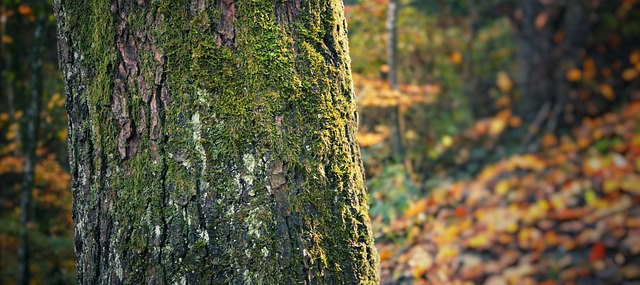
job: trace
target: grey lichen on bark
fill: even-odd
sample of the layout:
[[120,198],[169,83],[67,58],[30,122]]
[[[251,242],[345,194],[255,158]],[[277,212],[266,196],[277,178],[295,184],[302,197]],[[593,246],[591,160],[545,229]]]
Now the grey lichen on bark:
[[65,80],[69,118],[69,139],[79,284],[376,284],[378,280],[378,258],[373,242],[359,149],[356,140],[355,106],[342,2],[334,0],[288,1],[236,0],[120,1],[57,0],[55,10],[58,20],[60,60]]

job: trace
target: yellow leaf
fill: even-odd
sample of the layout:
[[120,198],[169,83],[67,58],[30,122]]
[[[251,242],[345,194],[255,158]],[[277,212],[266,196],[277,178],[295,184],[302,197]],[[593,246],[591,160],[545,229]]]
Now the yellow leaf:
[[490,241],[486,235],[482,234],[471,238],[468,242],[468,246],[471,248],[475,248],[484,247],[489,244]]
[[602,185],[603,191],[607,194],[617,191],[620,185],[620,183],[618,180],[612,179],[607,179],[603,181]]
[[554,209],[559,210],[565,209],[567,207],[566,202],[564,197],[559,195],[555,195],[551,198],[551,202],[554,208]]
[[441,247],[440,247],[436,256],[436,263],[440,263],[448,261],[452,259],[458,255],[458,249],[455,247],[451,245],[445,245]]
[[577,68],[573,68],[568,71],[566,76],[568,81],[573,82],[577,82],[581,80],[582,76],[582,72]]
[[498,182],[495,187],[495,193],[502,196],[503,195],[505,195],[510,189],[510,185],[509,181],[505,180],[502,180]]
[[449,147],[453,144],[453,140],[452,140],[451,136],[447,135],[444,135],[442,139],[442,144],[443,146],[448,148]]
[[511,221],[507,226],[506,230],[510,233],[514,233],[518,231],[519,227],[518,223],[514,221]]
[[542,200],[538,200],[538,202],[536,204],[539,209],[544,212],[548,211],[550,206],[549,207],[549,203],[544,199],[540,199]]
[[540,218],[542,215],[542,210],[536,203],[528,208],[527,215],[523,217],[526,221],[531,222],[533,222]]
[[416,215],[423,212],[427,207],[428,205],[428,200],[425,199],[412,204],[403,215],[404,218],[408,218]]
[[384,141],[390,135],[387,133],[358,133],[357,140],[361,147],[367,147]]
[[498,118],[494,118],[496,119],[492,119],[489,126],[489,133],[491,136],[495,136],[499,135],[503,131],[506,126],[506,121],[502,119]]
[[496,80],[496,84],[500,90],[504,93],[508,93],[512,88],[513,87],[513,83],[511,79],[507,73],[503,71],[499,71],[497,74]]
[[595,192],[591,189],[590,189],[585,192],[584,199],[587,205],[592,206],[594,206],[595,205],[597,200],[597,196]]
[[524,154],[526,155],[518,156],[514,157],[513,160],[514,164],[516,164],[518,168],[525,169],[529,169],[537,171],[541,171],[545,169],[546,166],[545,161],[534,155],[530,154]]
[[601,84],[599,87],[599,91],[603,96],[604,97],[609,100],[613,100],[615,97],[615,93],[612,87],[606,84]]
[[620,187],[622,190],[633,194],[640,194],[640,177],[634,176],[629,176],[621,182]]

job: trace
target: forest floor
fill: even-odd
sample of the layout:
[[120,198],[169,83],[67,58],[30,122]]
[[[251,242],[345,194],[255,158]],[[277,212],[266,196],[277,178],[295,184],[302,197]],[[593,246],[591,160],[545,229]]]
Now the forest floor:
[[485,167],[472,180],[458,181],[431,190],[426,198],[412,202],[406,212],[383,229],[378,244],[381,261],[382,284],[640,284],[640,102],[635,102],[614,113],[608,113],[596,118],[586,119],[568,135],[563,137],[547,136],[540,140],[541,149],[535,153],[510,156]]

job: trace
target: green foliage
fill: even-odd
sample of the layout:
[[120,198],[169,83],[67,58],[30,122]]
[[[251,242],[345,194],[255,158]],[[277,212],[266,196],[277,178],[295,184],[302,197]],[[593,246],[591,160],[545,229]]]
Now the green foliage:
[[406,210],[412,201],[418,197],[419,192],[412,181],[409,178],[404,165],[400,164],[389,164],[384,166],[383,170],[373,178],[367,181],[367,185],[370,195],[370,214],[373,220],[387,224],[394,220],[397,220]]

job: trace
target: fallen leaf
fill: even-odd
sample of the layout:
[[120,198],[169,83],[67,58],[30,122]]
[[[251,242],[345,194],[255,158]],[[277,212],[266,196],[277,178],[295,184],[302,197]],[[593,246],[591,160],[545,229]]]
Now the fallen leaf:
[[640,195],[640,177],[636,176],[627,176],[626,178],[621,181],[620,186],[621,190],[638,195]]
[[597,74],[597,67],[595,61],[591,58],[586,58],[583,64],[583,78],[584,80],[589,82],[594,80]]
[[503,196],[508,192],[510,188],[510,184],[508,180],[500,180],[496,185],[494,189],[495,193],[499,195]]
[[636,264],[631,264],[624,266],[621,268],[621,272],[624,277],[628,279],[636,279],[640,278],[640,265]]
[[463,62],[463,58],[462,54],[458,51],[455,51],[449,55],[449,58],[452,63],[457,65]]
[[576,68],[573,68],[568,71],[566,76],[567,80],[574,83],[580,81],[582,78],[582,73],[580,69]]
[[635,68],[626,68],[622,73],[622,78],[626,81],[630,81],[638,77],[639,73]]
[[503,71],[499,71],[497,74],[496,79],[496,85],[498,86],[499,90],[503,92],[504,93],[509,93],[513,86],[513,83],[511,79],[507,73]]
[[536,16],[534,23],[535,28],[538,30],[542,30],[546,24],[548,20],[548,15],[547,13],[543,11]]
[[467,210],[464,206],[460,205],[461,206],[456,207],[455,211],[454,211],[456,216],[460,217],[464,217],[468,215],[468,211]]
[[23,4],[21,4],[18,8],[18,12],[23,15],[27,15],[31,13],[32,12],[32,8],[30,6]]
[[606,249],[604,245],[600,242],[597,242],[593,244],[591,251],[589,255],[589,260],[593,262],[593,261],[600,260],[604,258],[606,254]]
[[611,86],[606,84],[600,84],[598,89],[604,98],[611,101],[615,99],[615,92]]
[[394,256],[393,252],[387,249],[380,251],[380,259],[381,261],[385,261],[389,259]]

